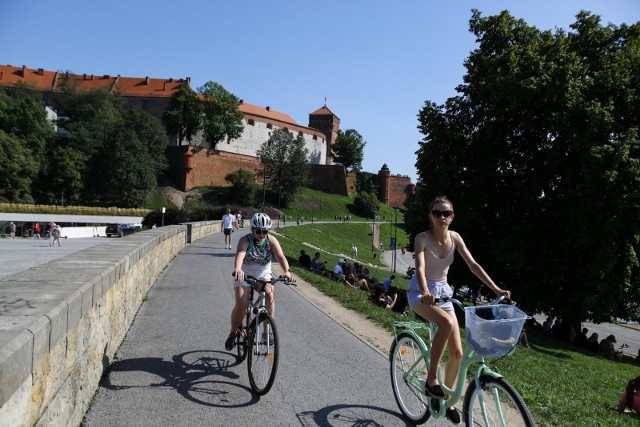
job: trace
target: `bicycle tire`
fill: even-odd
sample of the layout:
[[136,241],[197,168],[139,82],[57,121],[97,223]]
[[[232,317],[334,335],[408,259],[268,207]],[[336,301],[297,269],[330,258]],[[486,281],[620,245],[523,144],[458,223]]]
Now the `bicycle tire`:
[[[421,424],[427,421],[431,415],[429,410],[428,399],[421,388],[426,380],[428,369],[428,359],[423,358],[423,354],[427,353],[426,349],[408,333],[400,333],[393,342],[390,357],[391,381],[395,399],[404,417],[415,424]],[[413,369],[409,371],[416,361],[420,361]]]
[[266,314],[258,316],[251,333],[248,349],[248,374],[251,386],[255,393],[259,395],[264,395],[270,390],[274,382],[277,371],[279,356],[279,342],[276,325],[273,318]]
[[[531,427],[535,425],[531,414],[526,404],[514,387],[503,378],[497,378],[487,375],[481,375],[480,380],[481,387],[477,388],[475,380],[469,384],[464,400],[463,411],[466,426],[479,425],[488,427],[493,426],[520,426]],[[480,399],[481,393],[484,397],[488,424],[484,420]]]

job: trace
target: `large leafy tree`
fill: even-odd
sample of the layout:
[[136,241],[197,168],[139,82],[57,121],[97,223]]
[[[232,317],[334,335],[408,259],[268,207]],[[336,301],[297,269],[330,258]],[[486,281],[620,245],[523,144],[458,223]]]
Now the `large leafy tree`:
[[[136,107],[126,106],[118,96],[96,91],[86,93],[70,93],[62,100],[59,108],[68,118],[63,124],[70,134],[60,145],[59,153],[67,152],[65,158],[59,160],[67,163],[63,167],[50,169],[50,183],[64,185],[65,194],[82,188],[81,201],[88,204],[109,205],[127,207],[142,206],[148,192],[156,186],[156,176],[166,168],[165,148],[169,144],[164,128],[156,118]],[[69,150],[77,150],[76,155],[71,155]],[[77,176],[81,176],[81,182],[77,181]],[[83,166],[82,159],[87,159]]]
[[31,150],[27,148],[26,142],[17,136],[7,133],[0,129],[0,163],[2,167],[0,170],[0,201],[7,202],[22,202],[26,195],[31,193],[31,184],[36,175],[38,170],[36,161],[33,158]]
[[3,159],[0,163],[4,166],[0,169],[0,180],[4,181],[6,187],[0,190],[3,194],[2,198],[9,201],[20,201],[27,202],[32,201],[33,190],[40,187],[38,177],[46,169],[48,161],[48,146],[56,137],[52,124],[48,120],[44,106],[38,101],[28,87],[22,86],[10,88],[0,87],[0,130],[4,132],[2,138],[3,150]]
[[276,129],[271,134],[269,140],[263,143],[257,154],[264,166],[263,177],[274,191],[278,189],[282,206],[286,207],[293,199],[298,189],[306,185],[309,173],[309,166],[307,162],[308,151],[305,147],[304,139],[299,134],[295,139],[292,134],[284,129]]
[[184,140],[191,142],[196,133],[201,129],[202,123],[202,106],[195,92],[187,85],[183,85],[172,95],[169,107],[163,117],[168,133],[177,136],[178,144]]
[[[474,10],[469,26],[479,45],[465,62],[467,72],[456,96],[440,105],[427,101],[419,114],[419,129],[425,135],[418,151],[419,193],[423,196],[412,202],[409,225],[413,234],[426,227],[427,202],[440,193],[452,198],[457,217],[453,224],[485,269],[531,311],[553,312],[573,324],[583,320],[607,321],[614,317],[640,319],[640,290],[638,252],[640,248],[640,144],[637,131],[640,119],[640,25],[601,25],[599,17],[582,11],[569,31],[540,31],[505,12],[486,18]],[[451,268],[452,283],[469,283],[467,270],[462,263]]]
[[357,173],[356,180],[356,192],[367,192],[377,194],[379,194],[379,190],[378,175],[368,172],[361,171]]
[[246,170],[240,169],[230,173],[225,176],[226,181],[232,184],[232,187],[230,197],[233,201],[238,203],[243,206],[251,206],[255,200],[255,196],[257,188],[255,174]]
[[221,85],[215,82],[209,81],[197,89],[202,98],[202,109],[203,113],[202,126],[206,139],[210,142],[211,148],[215,148],[218,143],[227,139],[236,139],[240,137],[244,128],[242,123],[243,113],[239,110],[240,100],[236,96],[229,92]]
[[361,135],[354,129],[348,129],[344,131],[339,130],[336,140],[332,145],[332,149],[336,155],[335,162],[343,165],[346,169],[350,169],[353,171],[360,171],[362,168],[363,154],[366,143]]

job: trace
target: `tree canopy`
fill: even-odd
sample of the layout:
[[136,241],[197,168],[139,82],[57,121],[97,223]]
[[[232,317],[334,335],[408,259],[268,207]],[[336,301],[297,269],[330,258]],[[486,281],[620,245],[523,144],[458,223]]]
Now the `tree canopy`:
[[257,152],[264,166],[264,170],[260,172],[266,180],[273,191],[278,191],[280,200],[283,207],[288,206],[299,189],[307,184],[309,172],[309,166],[307,162],[308,151],[305,147],[304,139],[299,134],[295,139],[291,133],[284,129],[275,129],[271,134],[269,140],[265,142]]
[[169,108],[165,112],[163,116],[168,134],[176,135],[179,144],[184,140],[191,142],[193,138],[202,127],[202,107],[196,93],[187,85],[182,85],[171,97]]
[[197,89],[202,98],[202,109],[203,113],[202,124],[202,128],[208,141],[210,142],[211,148],[215,148],[218,143],[227,139],[236,139],[241,136],[244,128],[242,123],[243,113],[239,110],[240,100],[236,96],[229,92],[221,85],[215,82],[209,81]]
[[332,148],[336,155],[335,162],[343,165],[346,169],[350,169],[353,171],[359,171],[362,169],[363,153],[366,143],[361,135],[354,129],[348,129],[344,131],[338,130],[336,141],[332,144]]
[[[640,24],[602,26],[599,17],[587,12],[580,12],[570,30],[541,31],[505,12],[487,18],[474,10],[469,26],[479,45],[465,61],[466,73],[457,95],[440,105],[427,101],[419,114],[419,130],[424,136],[417,153],[418,197],[411,201],[409,226],[413,235],[426,228],[428,204],[435,195],[446,194],[453,201],[456,218],[452,227],[461,233],[473,254],[489,274],[531,312],[552,312],[574,324],[582,320],[607,321],[614,317],[640,320],[640,289],[638,252],[640,248],[640,143],[637,135],[640,118]],[[471,277],[463,263],[454,263],[450,274],[453,284],[467,284]]]

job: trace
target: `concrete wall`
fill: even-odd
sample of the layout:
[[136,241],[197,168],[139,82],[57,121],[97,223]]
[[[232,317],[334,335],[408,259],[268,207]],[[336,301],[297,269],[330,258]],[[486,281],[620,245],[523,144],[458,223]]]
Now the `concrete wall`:
[[0,280],[0,426],[70,426],[79,425],[98,386],[99,380],[111,362],[147,292],[170,261],[186,246],[187,228],[191,229],[191,242],[220,230],[220,221],[163,227],[134,234],[123,239],[115,239]]

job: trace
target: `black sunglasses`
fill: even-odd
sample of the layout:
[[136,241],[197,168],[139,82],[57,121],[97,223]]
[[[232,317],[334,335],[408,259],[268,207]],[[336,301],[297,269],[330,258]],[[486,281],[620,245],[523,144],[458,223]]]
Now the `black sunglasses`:
[[434,217],[438,218],[442,217],[446,218],[450,217],[453,213],[453,211],[451,210],[446,210],[444,211],[436,210],[435,209],[431,211],[431,213]]
[[253,231],[260,235],[267,235],[269,232],[269,230],[255,229],[254,227]]

